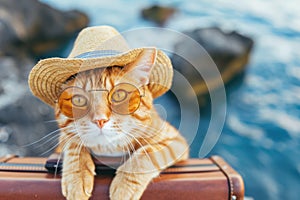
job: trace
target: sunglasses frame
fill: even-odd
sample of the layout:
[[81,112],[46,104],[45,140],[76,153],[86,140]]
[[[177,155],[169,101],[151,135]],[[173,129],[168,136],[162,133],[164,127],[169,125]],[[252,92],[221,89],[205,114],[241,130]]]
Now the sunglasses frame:
[[[55,100],[55,104],[58,104],[61,96],[65,91],[66,90],[72,88],[77,88],[81,90],[85,95],[85,97],[89,97],[87,99],[87,106],[88,108],[85,114],[79,117],[67,117],[71,119],[78,119],[82,118],[89,113],[91,109],[91,105],[90,101],[91,97],[90,93],[96,91],[104,91],[108,92],[107,99],[110,104],[110,105],[112,104],[109,98],[110,96],[111,91],[116,87],[123,84],[127,84],[132,86],[138,90],[139,94],[139,98],[145,97],[145,90],[144,85],[139,88],[134,85],[130,83],[118,83],[118,84],[114,86],[111,90],[105,89],[97,89],[87,90],[87,91],[80,87],[76,86],[69,86],[63,89],[58,96],[58,98],[59,99]],[[140,100],[139,103],[136,109],[132,112],[124,114],[125,113],[119,113],[117,112],[110,106],[111,111],[119,115],[129,115],[134,113],[140,106]],[[141,92],[140,88],[143,88],[143,95]],[[126,89],[125,91],[127,92]],[[59,109],[61,110],[60,107]]]

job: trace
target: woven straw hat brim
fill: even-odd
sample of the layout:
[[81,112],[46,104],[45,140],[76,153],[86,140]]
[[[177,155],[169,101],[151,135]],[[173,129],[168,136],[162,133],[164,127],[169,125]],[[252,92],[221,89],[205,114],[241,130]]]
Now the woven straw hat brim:
[[[39,61],[30,72],[28,82],[32,93],[46,103],[53,107],[61,91],[62,84],[71,76],[80,72],[98,68],[113,66],[124,66],[136,60],[139,55],[145,48],[138,48],[128,51],[128,52],[110,56],[94,58],[50,58]],[[173,74],[173,70],[171,62],[168,56],[158,49],[156,60],[151,72],[149,84],[149,88],[154,98],[159,97],[170,89],[172,82]]]

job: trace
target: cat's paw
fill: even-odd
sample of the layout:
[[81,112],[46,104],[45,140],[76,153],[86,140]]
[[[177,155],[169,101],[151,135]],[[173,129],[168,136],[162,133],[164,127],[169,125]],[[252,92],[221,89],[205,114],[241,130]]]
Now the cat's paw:
[[139,200],[141,197],[148,184],[152,179],[153,175],[151,174],[138,174],[130,173],[118,172],[114,179],[113,180],[110,187],[110,199],[113,200],[121,200],[119,199],[126,200]]
[[88,200],[90,197],[92,193],[94,180],[94,176],[88,175],[84,176],[83,174],[73,174],[70,176],[64,176],[63,175],[61,185],[62,183],[62,192],[64,196],[65,196],[67,200]]
[[128,174],[118,173],[116,176],[113,180],[110,186],[110,199],[113,200],[118,200],[122,199],[123,200],[139,200],[143,192],[143,188],[139,188],[138,182],[133,183],[130,183],[126,176],[128,176]]

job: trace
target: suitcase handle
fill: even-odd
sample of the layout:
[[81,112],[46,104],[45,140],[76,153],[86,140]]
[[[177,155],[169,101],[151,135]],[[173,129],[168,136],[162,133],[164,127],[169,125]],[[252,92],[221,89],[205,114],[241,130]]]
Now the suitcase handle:
[[[187,173],[208,172],[219,171],[219,167],[214,163],[212,162],[208,162],[200,163],[194,160],[195,161],[189,160],[185,161],[183,161],[176,164],[168,168],[161,172],[163,174],[172,174]],[[116,170],[122,163],[122,158],[120,157],[105,157],[103,158],[104,162],[101,162],[102,159],[98,159],[94,158],[95,168],[96,174],[101,175],[114,175]],[[47,172],[52,173],[56,174],[61,172],[63,159],[60,158],[59,154],[52,154],[47,161],[45,165],[45,168],[49,171]]]

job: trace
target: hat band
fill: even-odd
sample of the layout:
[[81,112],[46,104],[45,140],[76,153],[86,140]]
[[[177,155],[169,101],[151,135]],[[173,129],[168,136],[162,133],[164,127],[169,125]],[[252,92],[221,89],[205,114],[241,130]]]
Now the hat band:
[[86,52],[81,54],[77,56],[74,57],[77,58],[95,58],[99,57],[112,56],[123,53],[115,50],[98,50],[96,51]]

